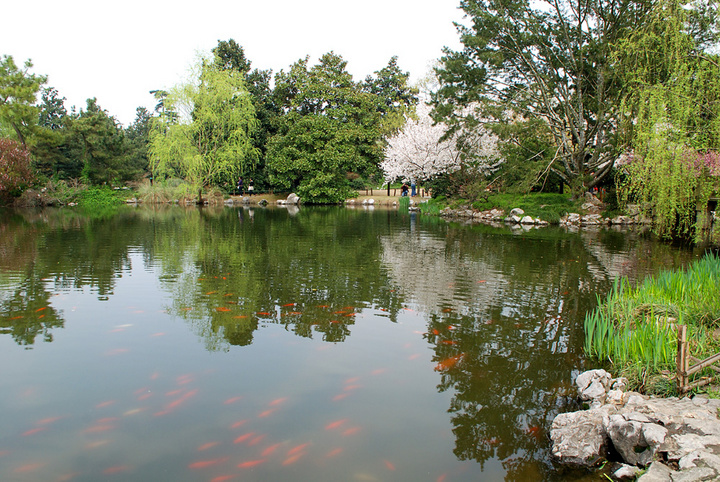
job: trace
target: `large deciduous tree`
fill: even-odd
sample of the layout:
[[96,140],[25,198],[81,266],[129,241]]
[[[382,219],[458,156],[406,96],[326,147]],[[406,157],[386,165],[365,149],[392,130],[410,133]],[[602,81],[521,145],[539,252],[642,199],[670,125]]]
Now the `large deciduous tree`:
[[[442,85],[436,94],[437,114],[453,126],[461,126],[464,121],[512,123],[514,119],[536,120],[544,124],[553,141],[551,153],[528,153],[528,159],[543,157],[549,159],[548,169],[556,174],[578,194],[597,184],[610,173],[621,147],[616,139],[622,86],[618,81],[612,54],[614,45],[642,23],[652,3],[633,0],[558,0],[542,1],[520,0],[462,0],[461,7],[467,15],[468,25],[457,25],[465,48],[459,51],[447,51],[437,72]],[[476,104],[475,112],[468,116],[462,109]]]
[[46,81],[46,77],[28,73],[32,66],[31,60],[26,61],[22,69],[18,67],[12,56],[3,55],[0,61],[0,123],[6,124],[12,130],[23,147],[27,147],[27,137],[37,123],[38,119],[38,110],[35,104],[40,86]]
[[179,121],[161,117],[154,125],[151,134],[150,159],[151,167],[156,177],[178,176],[187,180],[199,194],[198,200],[202,202],[202,189],[209,184],[231,181],[244,171],[252,167],[257,160],[257,150],[252,144],[252,136],[257,124],[254,107],[242,74],[233,70],[222,70],[210,62],[203,60],[200,65],[197,81],[174,88],[165,100],[165,108],[172,111],[180,111]]
[[406,86],[407,74],[400,74],[393,59],[385,70],[376,72],[377,79],[368,79],[363,83],[355,83],[346,69],[347,62],[338,55],[331,52],[322,56],[318,64],[308,69],[308,57],[296,62],[287,73],[282,71],[276,76],[275,99],[283,113],[279,120],[279,130],[271,139],[268,146],[267,165],[271,182],[283,189],[295,189],[304,202],[323,203],[338,203],[357,194],[348,181],[354,176],[368,177],[378,173],[378,166],[382,158],[382,142],[385,136],[400,126],[389,118],[403,112],[414,103],[414,90]]

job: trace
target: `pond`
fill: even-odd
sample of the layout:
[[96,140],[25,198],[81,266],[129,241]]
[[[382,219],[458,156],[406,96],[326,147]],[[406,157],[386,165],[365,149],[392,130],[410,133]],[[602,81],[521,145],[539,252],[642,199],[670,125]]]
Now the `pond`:
[[259,480],[342,481],[576,480],[578,476],[557,470],[550,461],[548,430],[553,417],[571,403],[573,375],[587,365],[582,352],[584,315],[622,274],[634,280],[660,269],[681,266],[702,254],[673,248],[632,230],[512,229],[504,226],[468,225],[393,210],[332,207],[270,208],[123,207],[116,212],[89,217],[71,208],[0,212],[0,413],[0,479],[18,481],[56,480],[191,481]]

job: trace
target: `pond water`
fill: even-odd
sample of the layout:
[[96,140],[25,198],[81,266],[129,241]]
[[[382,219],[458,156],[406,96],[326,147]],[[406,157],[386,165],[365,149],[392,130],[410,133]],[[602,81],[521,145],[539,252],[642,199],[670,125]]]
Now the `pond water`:
[[92,218],[70,208],[0,212],[0,453],[0,480],[27,481],[167,480],[172,481],[278,480],[341,481],[577,480],[578,475],[558,471],[549,460],[548,430],[553,417],[569,407],[572,377],[587,364],[582,353],[584,315],[622,274],[634,280],[662,268],[680,267],[702,253],[679,250],[630,230],[515,229],[454,223],[395,210],[348,208],[237,208],[126,207]]

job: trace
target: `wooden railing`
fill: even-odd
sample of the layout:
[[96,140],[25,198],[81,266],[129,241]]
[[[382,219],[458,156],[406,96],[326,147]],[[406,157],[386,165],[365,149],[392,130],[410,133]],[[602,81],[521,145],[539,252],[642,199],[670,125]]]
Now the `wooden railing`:
[[[690,382],[690,377],[703,369],[707,368],[720,373],[720,368],[712,365],[720,361],[720,353],[714,355],[703,360],[692,357],[689,353],[687,338],[687,325],[678,325],[678,342],[677,365],[677,373],[676,377],[679,394],[686,393],[691,390],[711,383],[717,377],[704,377],[694,382]],[[690,361],[696,364],[690,366]]]

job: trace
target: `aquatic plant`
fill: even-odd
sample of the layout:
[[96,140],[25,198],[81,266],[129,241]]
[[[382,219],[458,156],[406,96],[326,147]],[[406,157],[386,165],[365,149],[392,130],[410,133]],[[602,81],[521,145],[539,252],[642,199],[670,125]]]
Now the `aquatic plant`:
[[588,355],[603,360],[607,360],[622,370],[644,371],[645,375],[641,378],[646,379],[647,375],[659,375],[674,368],[677,349],[676,325],[687,324],[691,352],[695,357],[703,358],[720,350],[720,345],[711,333],[720,325],[720,298],[717,294],[720,290],[720,257],[714,254],[708,254],[703,258],[678,271],[663,271],[655,276],[647,278],[636,287],[632,287],[626,278],[617,279],[605,301],[599,300],[599,306],[585,317],[585,350]]

